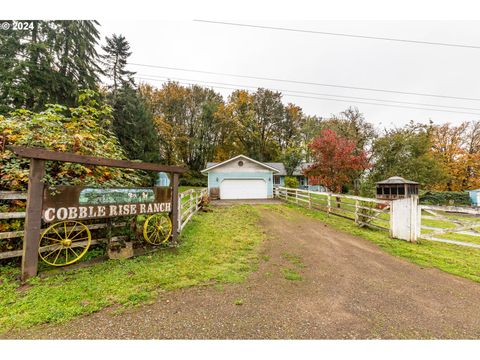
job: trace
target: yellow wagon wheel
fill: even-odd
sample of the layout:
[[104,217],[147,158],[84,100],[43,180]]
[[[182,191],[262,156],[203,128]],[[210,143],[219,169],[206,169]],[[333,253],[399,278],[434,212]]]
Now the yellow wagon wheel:
[[63,266],[75,263],[85,255],[91,243],[91,235],[90,231],[86,225],[80,222],[74,221],[66,221],[53,224],[46,229],[42,234],[40,239],[39,254],[42,260],[46,263],[53,266]]
[[143,234],[146,241],[154,245],[158,245],[163,244],[167,242],[172,232],[172,222],[167,214],[155,214],[148,217],[145,222],[143,228]]

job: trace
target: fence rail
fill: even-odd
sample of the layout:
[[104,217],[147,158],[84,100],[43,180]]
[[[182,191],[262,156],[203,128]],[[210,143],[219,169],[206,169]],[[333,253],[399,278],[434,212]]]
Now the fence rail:
[[[184,228],[187,223],[192,217],[201,207],[203,197],[208,194],[206,187],[205,189],[194,189],[188,190],[179,194],[179,232]],[[11,191],[0,191],[0,200],[25,200],[27,197],[27,193]],[[120,222],[116,223],[112,222],[103,222],[105,223],[85,224],[91,230],[95,230],[104,229],[108,227],[114,228],[118,228],[126,226],[127,222]],[[23,230],[16,231],[0,232],[0,240],[5,240],[9,239],[22,238],[25,234]],[[0,212],[0,220],[21,219],[25,218],[25,212]],[[0,260],[17,257],[21,257],[23,254],[23,249],[13,250],[0,252]],[[104,237],[94,238],[92,233],[92,240],[91,245],[104,243],[108,243],[108,239]],[[40,230],[43,232],[46,228]]]
[[207,187],[202,189],[191,189],[181,193],[179,196],[179,225],[178,227],[180,232],[196,212],[200,209],[203,199],[207,196],[208,192]]
[[390,231],[391,216],[390,215],[390,201],[354,196],[324,192],[320,192],[293,188],[277,187],[275,190],[275,196],[280,199],[310,208],[322,211],[328,214],[337,216],[352,220],[361,227],[366,226],[386,231]]
[[0,191],[0,200],[26,200],[27,198],[27,194],[26,192],[10,191]]
[[471,208],[465,207],[447,206],[420,205],[421,217],[421,238],[429,240],[454,244],[464,246],[480,248],[480,209]]

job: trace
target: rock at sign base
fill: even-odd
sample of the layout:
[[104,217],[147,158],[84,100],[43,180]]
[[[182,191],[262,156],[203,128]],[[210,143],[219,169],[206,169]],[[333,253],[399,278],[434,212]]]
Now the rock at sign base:
[[124,247],[122,247],[114,249],[108,248],[108,255],[109,259],[124,259],[132,257],[134,255],[132,242],[126,242]]

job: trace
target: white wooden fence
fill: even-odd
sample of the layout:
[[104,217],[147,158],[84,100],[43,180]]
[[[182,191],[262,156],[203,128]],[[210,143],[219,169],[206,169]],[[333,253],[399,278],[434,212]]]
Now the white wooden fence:
[[421,213],[421,228],[422,232],[420,237],[425,239],[465,246],[480,248],[480,209],[476,208],[449,206],[420,205]]
[[[191,218],[200,208],[204,196],[208,194],[207,187],[203,189],[188,190],[179,194],[179,232],[183,229],[186,224]],[[4,191],[0,191],[0,200],[27,200],[27,194],[22,192]],[[95,230],[107,228],[107,227],[118,228],[127,226],[127,222],[115,222],[110,222],[90,224],[85,225],[91,230]],[[0,232],[0,241],[10,239],[21,238],[25,235],[23,230],[16,231]],[[25,212],[0,212],[0,220],[21,219],[25,218]],[[23,253],[23,249],[12,249],[14,250],[0,252],[0,260],[10,258],[21,257]],[[91,245],[108,242],[108,238],[92,238]]]
[[275,188],[275,197],[289,202],[326,212],[328,214],[339,216],[348,219],[352,220],[361,227],[366,226],[391,232],[391,202],[384,200],[339,194],[281,187]]
[[203,188],[201,189],[191,189],[186,191],[179,194],[179,216],[178,218],[179,224],[178,228],[180,232],[192,217],[201,207],[202,202],[208,194],[208,188]]
[[275,196],[280,199],[300,205],[352,220],[358,225],[372,227],[377,229],[389,231],[391,237],[415,242],[419,238],[465,246],[480,248],[480,208],[464,207],[419,205],[417,196],[390,201],[338,194],[279,187],[275,191]]

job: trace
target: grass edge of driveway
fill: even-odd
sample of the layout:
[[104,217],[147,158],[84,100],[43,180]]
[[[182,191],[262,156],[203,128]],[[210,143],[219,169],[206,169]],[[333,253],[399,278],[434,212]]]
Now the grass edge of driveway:
[[243,282],[250,273],[256,269],[258,262],[258,246],[265,237],[258,224],[260,209],[250,206],[234,206],[236,207],[215,208],[210,212],[202,212],[194,216],[181,234],[180,245],[177,249],[159,251],[150,255],[139,256],[131,259],[108,261],[88,267],[45,278],[32,278],[24,286],[17,280],[19,269],[8,267],[0,268],[0,334],[10,331],[47,323],[58,323],[98,311],[107,307],[120,305],[120,310],[126,306],[135,306],[155,301],[160,292],[174,289],[207,284]]
[[451,274],[469,279],[480,283],[480,250],[474,248],[420,239],[417,243],[411,243],[406,241],[390,238],[387,232],[379,230],[367,228],[361,228],[355,225],[353,221],[345,219],[316,210],[309,209],[293,204],[286,204],[281,205],[312,218],[317,219],[341,231],[363,238],[376,244],[389,254],[403,258],[422,267],[426,267],[435,268]]

